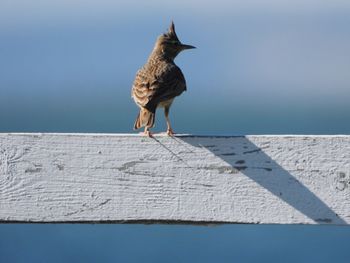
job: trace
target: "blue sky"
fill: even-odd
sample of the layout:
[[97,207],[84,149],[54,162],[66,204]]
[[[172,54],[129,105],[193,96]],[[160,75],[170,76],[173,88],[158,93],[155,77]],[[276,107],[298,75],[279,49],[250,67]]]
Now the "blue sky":
[[[0,11],[0,93],[0,118],[6,120],[7,126],[1,125],[0,130],[27,131],[40,129],[44,131],[81,131],[130,132],[137,110],[130,98],[130,87],[137,69],[143,65],[153,47],[156,37],[166,30],[171,20],[175,21],[178,34],[183,42],[195,45],[198,49],[185,52],[175,60],[185,73],[189,91],[174,103],[174,117],[179,132],[204,133],[350,133],[350,127],[347,123],[350,116],[349,99],[350,71],[350,3],[345,1],[218,1],[205,3],[198,1],[178,1],[174,2],[154,1],[49,1],[2,1]],[[216,124],[209,127],[204,117],[196,123],[188,123],[182,116],[194,117],[201,115],[203,104],[210,98],[210,103],[206,105],[208,120]],[[121,111],[129,112],[132,117],[116,113]],[[21,121],[34,115],[30,123]],[[164,129],[162,122],[156,125]],[[224,123],[222,119],[232,120]]]

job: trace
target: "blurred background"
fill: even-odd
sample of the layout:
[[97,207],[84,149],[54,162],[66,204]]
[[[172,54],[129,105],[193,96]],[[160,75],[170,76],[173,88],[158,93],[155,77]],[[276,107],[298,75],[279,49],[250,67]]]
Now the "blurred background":
[[[131,132],[138,109],[130,97],[131,86],[136,72],[146,61],[153,47],[156,37],[167,30],[171,20],[175,22],[177,33],[182,42],[194,45],[197,49],[184,52],[175,60],[186,76],[188,91],[175,101],[170,114],[175,132],[199,134],[350,134],[350,2],[345,0],[279,0],[218,1],[206,2],[194,0],[163,1],[61,0],[0,0],[0,132],[103,132],[108,133]],[[212,228],[185,226],[92,225],[14,225],[0,225],[0,262],[114,262],[118,261],[147,262],[211,262],[215,261],[262,262],[280,261],[287,262],[348,262],[348,252],[345,248],[350,240],[350,230],[344,227],[264,226],[221,226]],[[155,131],[165,131],[164,114],[159,111]]]
[[[328,1],[316,0],[277,1],[273,0],[228,1],[222,0],[205,3],[201,1],[116,1],[108,0],[96,1],[68,0],[52,1],[30,0],[1,0],[0,8],[0,131],[111,132],[131,132],[137,109],[130,96],[130,90],[136,72],[146,61],[153,47],[156,37],[167,30],[171,20],[175,22],[177,33],[182,42],[194,45],[199,49],[182,52],[175,62],[183,69],[188,85],[188,91],[175,101],[171,114],[175,131],[180,133],[217,134],[305,133],[310,134],[350,133],[350,2],[343,0]],[[163,113],[158,114],[157,131],[165,128]]]

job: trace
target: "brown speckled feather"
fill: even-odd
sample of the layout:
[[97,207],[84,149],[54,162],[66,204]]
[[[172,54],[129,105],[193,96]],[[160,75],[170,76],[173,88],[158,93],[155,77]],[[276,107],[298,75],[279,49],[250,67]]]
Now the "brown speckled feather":
[[154,61],[149,61],[150,63],[146,65],[137,72],[135,80],[133,84],[132,95],[136,103],[141,107],[143,107],[153,112],[159,103],[173,98],[180,95],[186,88],[186,84],[185,79],[180,69],[173,63],[163,61],[159,58],[154,58]]

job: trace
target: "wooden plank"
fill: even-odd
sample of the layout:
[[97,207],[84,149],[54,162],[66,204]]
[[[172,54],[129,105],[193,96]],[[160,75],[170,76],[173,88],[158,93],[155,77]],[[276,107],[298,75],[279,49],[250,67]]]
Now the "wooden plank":
[[118,134],[4,134],[0,135],[0,222],[138,222],[161,223],[250,223],[303,224],[350,224],[350,136],[274,136],[189,136],[145,138],[138,135]]

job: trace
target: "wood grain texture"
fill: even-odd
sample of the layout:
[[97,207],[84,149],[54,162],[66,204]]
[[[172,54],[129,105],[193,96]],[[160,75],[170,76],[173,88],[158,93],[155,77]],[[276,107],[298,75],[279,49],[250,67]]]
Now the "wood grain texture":
[[220,137],[180,136],[173,138],[162,136],[147,138],[136,135],[110,134],[8,134],[2,133],[0,137],[0,222],[113,222],[186,223],[252,223],[315,224],[350,224],[350,136],[252,136]]

